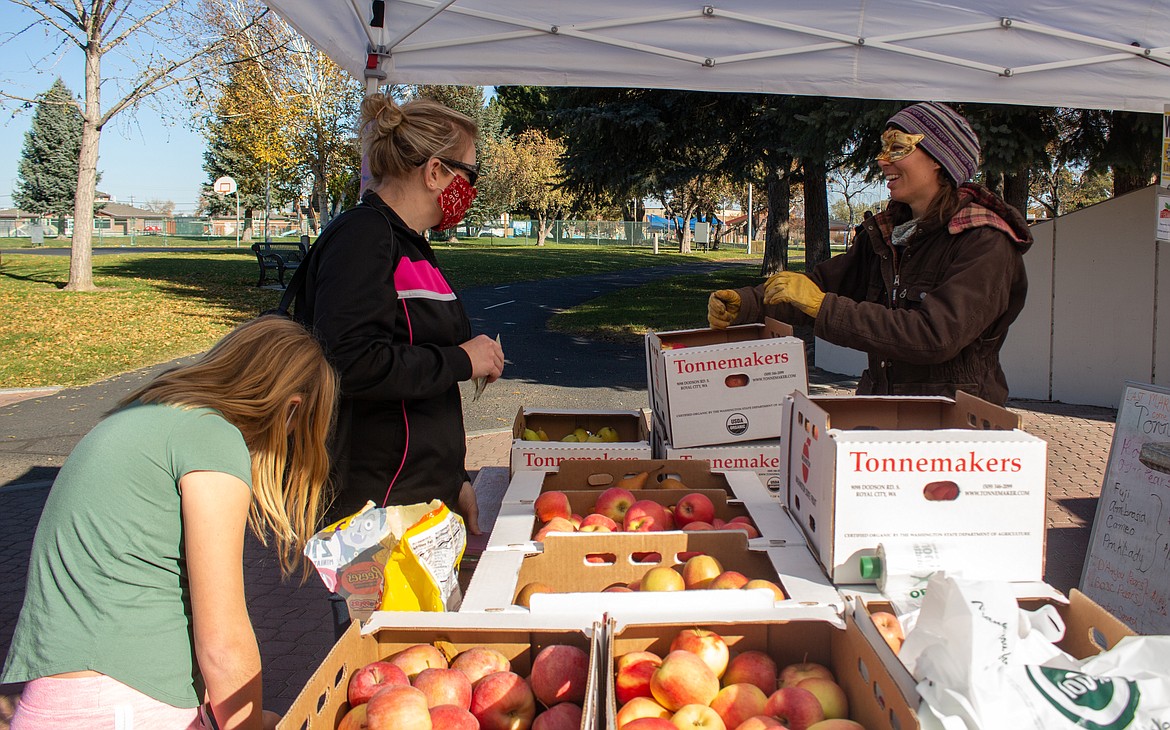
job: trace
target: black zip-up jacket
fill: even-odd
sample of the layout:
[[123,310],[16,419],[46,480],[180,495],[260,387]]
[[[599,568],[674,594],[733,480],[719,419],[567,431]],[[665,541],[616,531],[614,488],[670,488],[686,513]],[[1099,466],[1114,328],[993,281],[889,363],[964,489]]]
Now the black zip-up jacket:
[[471,326],[465,310],[443,275],[427,239],[411,229],[376,194],[368,193],[359,205],[341,214],[321,234],[307,263],[305,285],[296,300],[296,317],[314,329],[342,380],[337,427],[330,450],[334,463],[334,484],[340,495],[329,512],[331,517],[345,516],[371,499],[377,504],[412,504],[438,498],[454,510],[464,479],[466,450],[459,382],[471,378],[471,360],[459,346],[471,338]]

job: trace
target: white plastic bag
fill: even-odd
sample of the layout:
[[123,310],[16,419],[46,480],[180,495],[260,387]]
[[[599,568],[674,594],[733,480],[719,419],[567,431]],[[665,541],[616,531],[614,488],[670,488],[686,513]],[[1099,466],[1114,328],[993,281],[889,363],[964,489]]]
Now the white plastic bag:
[[1086,728],[1093,730],[1156,729],[1170,728],[1170,636],[1127,637],[1110,650],[1080,662],[1054,645],[1063,635],[1063,624],[1053,606],[1034,612],[1020,610],[1006,583],[964,581],[937,573],[930,581],[925,600],[899,655],[919,682],[918,690],[923,700],[918,712],[922,727],[950,730],[1056,730]]

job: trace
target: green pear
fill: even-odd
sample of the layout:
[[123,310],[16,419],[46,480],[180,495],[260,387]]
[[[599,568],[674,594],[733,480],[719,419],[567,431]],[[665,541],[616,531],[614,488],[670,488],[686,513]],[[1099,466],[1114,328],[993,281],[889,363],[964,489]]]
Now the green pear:
[[536,431],[540,441],[549,441],[549,437],[543,428],[541,428]]
[[583,443],[588,441],[590,433],[583,427],[578,426],[574,431],[577,441]]
[[587,442],[603,442],[604,438],[597,434],[593,434],[586,438]]
[[522,433],[522,440],[529,441],[537,441],[541,440],[538,432],[533,430],[529,428],[525,428]]
[[579,440],[575,433],[570,433],[561,439],[562,442],[578,442]]
[[605,426],[598,430],[596,435],[600,437],[603,442],[616,442],[619,440],[619,436],[615,429],[609,426]]

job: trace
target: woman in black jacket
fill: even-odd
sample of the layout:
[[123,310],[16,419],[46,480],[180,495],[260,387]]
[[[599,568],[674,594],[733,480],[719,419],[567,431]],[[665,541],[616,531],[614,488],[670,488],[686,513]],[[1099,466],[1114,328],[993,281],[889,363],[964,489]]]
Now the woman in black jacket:
[[476,124],[467,116],[425,98],[399,105],[385,95],[374,95],[363,100],[361,118],[363,155],[371,180],[360,204],[338,216],[321,235],[307,265],[305,288],[297,303],[297,316],[316,330],[340,376],[342,388],[337,432],[332,447],[338,496],[330,515],[344,517],[370,500],[381,506],[424,502],[437,498],[464,517],[470,533],[478,534],[478,506],[464,463],[466,450],[459,382],[484,376],[491,383],[501,375],[505,359],[499,343],[483,334],[473,336],[466,310],[444,276],[424,232],[451,229],[463,218],[476,194]]

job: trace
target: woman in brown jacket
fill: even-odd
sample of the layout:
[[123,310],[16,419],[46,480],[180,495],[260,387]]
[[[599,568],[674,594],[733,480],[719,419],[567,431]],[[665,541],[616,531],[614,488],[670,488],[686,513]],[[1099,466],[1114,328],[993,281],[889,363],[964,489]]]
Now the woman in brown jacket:
[[867,352],[869,365],[858,383],[857,394],[910,395],[952,395],[960,389],[1001,406],[1008,397],[1008,386],[998,358],[1008,329],[1023,307],[1028,286],[1022,256],[1033,241],[1022,214],[983,186],[968,182],[979,167],[979,139],[964,118],[945,105],[928,102],[913,105],[890,117],[878,159],[892,200],[883,213],[865,218],[848,251],[816,266],[810,275],[781,271],[759,286],[712,292],[707,316],[712,327],[762,321],[764,315],[795,324],[813,320],[815,335],[831,343]]

